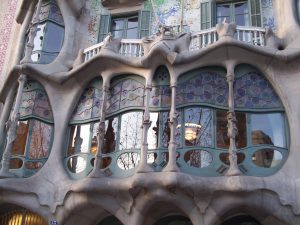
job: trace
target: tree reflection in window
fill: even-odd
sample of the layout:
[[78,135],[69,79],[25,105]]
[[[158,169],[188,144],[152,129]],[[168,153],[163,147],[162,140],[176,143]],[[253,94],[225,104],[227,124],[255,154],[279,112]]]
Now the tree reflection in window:
[[118,132],[118,117],[116,117],[105,121],[106,131],[104,139],[103,153],[110,153],[115,151],[116,147],[117,138]]
[[141,125],[142,125],[143,113],[141,112],[128,112],[130,113],[123,114],[121,117],[121,124],[120,137],[119,148],[120,150],[135,149],[140,149],[141,147],[142,130]]
[[185,122],[184,120],[185,140],[185,145],[188,146],[202,146],[211,147],[212,145],[212,110],[207,108],[202,108],[198,107],[196,108],[187,108],[184,110],[184,114]]

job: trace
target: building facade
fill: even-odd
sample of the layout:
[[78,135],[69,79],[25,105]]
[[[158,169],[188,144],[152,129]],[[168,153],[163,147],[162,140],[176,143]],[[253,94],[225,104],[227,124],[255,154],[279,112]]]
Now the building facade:
[[300,94],[300,0],[81,0],[10,1],[4,5],[12,11],[0,27],[6,44],[2,44],[0,99],[0,155],[1,159],[0,180],[0,225],[40,225],[44,224],[75,225],[294,225],[300,224],[300,188],[298,168],[300,157],[300,109],[298,101]]

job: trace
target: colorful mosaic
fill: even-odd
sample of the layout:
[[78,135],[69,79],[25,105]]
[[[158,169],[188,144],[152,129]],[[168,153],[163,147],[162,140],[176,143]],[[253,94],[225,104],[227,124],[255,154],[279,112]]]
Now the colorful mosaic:
[[1,13],[6,12],[1,16],[0,27],[0,82],[3,78],[3,72],[6,55],[10,40],[12,31],[15,23],[14,16],[15,18],[16,9],[18,1],[19,0],[8,0],[6,4],[2,2],[1,3]]
[[144,105],[144,85],[135,80],[131,79],[127,79],[118,83],[114,86],[113,86],[109,96],[108,105],[108,113],[111,113],[125,108],[134,107],[143,107]]
[[170,86],[166,85],[162,86],[152,87],[152,90],[150,96],[150,107],[170,107],[171,103],[171,90]]
[[185,81],[179,83],[177,87],[176,104],[181,105],[189,103],[204,103],[217,106],[227,106],[228,93],[228,89],[227,84],[225,77],[213,72],[200,72],[195,76]]
[[262,12],[263,18],[263,27],[268,27],[274,29],[272,30],[276,30],[276,24],[277,22],[274,15],[273,6],[273,0],[262,0],[261,3]]
[[283,108],[282,104],[281,104],[280,100],[270,84],[263,76],[256,72],[250,72],[240,77],[236,78],[234,89],[234,94],[235,108],[261,109]]
[[88,39],[88,43],[89,45],[93,45],[97,43],[98,41],[98,34],[99,30],[100,18],[101,14],[107,14],[109,13],[105,13],[103,7],[102,9],[101,0],[89,0],[87,1],[86,2],[86,8],[88,9],[90,9],[86,12],[90,14],[88,16],[89,20],[87,29]]
[[22,100],[19,113],[20,113],[20,118],[23,119],[31,117],[36,117],[42,120],[45,120],[49,122],[53,122],[53,116],[51,108],[48,97],[41,85],[34,81],[30,81],[25,84],[24,90],[22,94]]
[[71,120],[71,123],[90,120],[93,119],[98,118],[100,117],[100,113],[102,102],[102,88],[101,84],[99,80],[95,80],[86,88],[79,101],[79,103],[75,111]]

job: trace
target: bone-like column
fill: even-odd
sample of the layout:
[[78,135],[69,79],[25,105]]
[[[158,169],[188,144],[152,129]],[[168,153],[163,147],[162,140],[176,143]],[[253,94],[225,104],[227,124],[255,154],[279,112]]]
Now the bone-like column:
[[2,166],[0,172],[0,177],[11,177],[15,176],[13,174],[9,172],[10,161],[12,153],[12,148],[14,140],[17,138],[18,120],[19,122],[20,115],[19,111],[21,103],[23,90],[24,88],[25,83],[27,80],[27,76],[23,74],[21,74],[18,81],[19,83],[18,90],[17,94],[14,108],[10,118],[6,124],[7,132],[7,136],[6,147],[3,154],[2,162]]
[[236,115],[235,116],[234,101],[234,94],[233,90],[234,76],[234,66],[230,64],[227,67],[227,79],[229,92],[228,97],[228,106],[229,110],[227,113],[227,122],[228,132],[227,134],[230,140],[229,153],[229,159],[230,165],[229,169],[226,174],[228,176],[235,176],[240,175],[242,174],[238,167],[237,162],[237,152],[236,148],[235,139],[238,133]]
[[95,158],[93,171],[89,174],[89,177],[103,177],[104,175],[102,171],[101,170],[103,161],[102,158],[103,145],[105,134],[105,124],[106,110],[107,101],[109,90],[109,86],[104,84],[103,83],[103,88],[102,103],[101,107],[100,116],[99,126],[97,132],[97,149]]
[[143,123],[142,128],[143,128],[141,153],[141,160],[138,167],[137,172],[143,173],[144,172],[149,172],[154,171],[151,167],[151,166],[147,164],[148,144],[148,139],[147,141],[148,133],[149,129],[151,125],[149,108],[150,102],[150,94],[152,89],[152,85],[150,84],[148,84],[145,89],[145,96],[146,100],[145,103],[145,107],[143,119]]
[[163,170],[163,171],[170,172],[179,172],[180,170],[176,162],[176,143],[175,139],[176,127],[178,116],[177,112],[176,111],[176,89],[177,85],[176,81],[172,81],[170,86],[171,88],[172,97],[171,100],[171,108],[169,116],[170,137],[169,147],[168,148],[169,156],[169,160],[167,165]]

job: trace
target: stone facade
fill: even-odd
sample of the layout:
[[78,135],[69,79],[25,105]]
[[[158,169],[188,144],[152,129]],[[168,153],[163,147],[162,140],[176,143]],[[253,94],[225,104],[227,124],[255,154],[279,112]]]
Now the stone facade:
[[[8,11],[7,18],[1,26],[1,53],[0,70],[11,67],[5,59],[16,59],[16,63],[2,75],[3,81],[0,85],[0,101],[5,104],[0,109],[0,150],[2,157],[0,176],[0,217],[13,206],[27,209],[43,217],[49,224],[70,225],[115,224],[104,220],[112,215],[125,225],[135,225],[172,224],[168,222],[155,223],[166,216],[184,217],[191,221],[179,224],[208,225],[226,225],[229,219],[240,216],[251,217],[253,221],[236,222],[235,225],[251,224],[256,225],[300,225],[300,189],[298,167],[300,144],[300,108],[298,103],[300,79],[300,42],[299,38],[300,28],[295,10],[295,0],[261,0],[263,28],[253,28],[252,33],[243,34],[235,24],[225,22],[214,26],[202,36],[195,35],[200,29],[200,5],[206,1],[187,0],[183,1],[157,0],[128,2],[120,0],[121,8],[114,8],[117,1],[83,0],[56,0],[64,21],[64,41],[58,56],[50,64],[43,64],[20,61],[23,54],[23,41],[15,46],[7,45],[7,40],[24,41],[37,1],[20,1],[16,26],[12,18],[18,1],[10,1],[5,5]],[[212,94],[223,97],[216,106],[226,112],[226,137],[230,143],[226,149],[228,162],[214,168],[216,174],[197,172],[203,168],[191,170],[183,163],[182,155],[176,153],[180,146],[176,143],[179,115],[178,106],[199,101],[192,98],[184,99],[180,87],[185,85],[188,93],[191,79],[185,77],[192,71],[200,71],[204,78],[216,77],[218,72],[223,79],[214,79],[216,85],[223,82]],[[278,147],[284,159],[280,165],[270,172],[269,168],[255,168],[251,174],[251,168],[242,167],[238,164],[240,151],[238,141],[239,117],[237,111],[247,104],[236,100],[234,86],[239,80],[248,84],[239,73],[249,67],[256,69],[248,74],[255,78],[258,73],[266,77],[259,85],[266,85],[258,89],[271,104],[265,105],[253,99],[257,115],[271,105],[268,110],[285,114],[285,146]],[[106,155],[102,150],[106,119],[134,108],[143,111],[139,130],[141,134],[139,149],[130,156],[139,157],[139,164],[131,170],[118,172],[112,166],[103,169]],[[29,175],[13,172],[11,159],[13,141],[17,139],[17,121],[26,119],[26,109],[30,109],[34,118],[45,121],[53,127],[51,150],[44,161],[29,165],[40,167]],[[74,116],[73,111],[89,106],[85,101],[92,92],[92,98],[89,121],[98,122],[94,136],[97,143],[94,155],[88,155],[92,169],[78,177],[70,172],[68,150],[71,126],[81,119],[79,114]],[[149,37],[128,41],[113,38],[108,34],[101,44],[97,44],[101,15],[123,15],[122,12],[136,13],[142,10],[151,11]],[[170,134],[167,147],[163,151],[166,161],[160,161],[159,165],[146,163],[149,152],[147,138],[151,126],[150,113],[156,104],[168,112],[166,121]],[[125,91],[120,94],[118,110],[105,108],[108,99],[117,98],[118,88],[130,87],[138,92],[133,93]],[[275,148],[275,144],[262,133],[255,133],[255,138]],[[161,84],[154,86],[156,72],[161,65],[168,71],[160,76]],[[167,90],[165,96],[153,102],[155,88],[160,88],[161,93]],[[81,149],[83,140],[78,136],[74,140],[74,149]],[[40,105],[29,105],[33,98],[37,98]],[[211,73],[203,73],[202,68],[213,68]],[[127,83],[122,79],[127,76],[135,82]],[[31,48],[30,37],[24,52]],[[34,83],[25,83],[29,80],[40,84],[35,88]],[[35,26],[31,26],[29,34],[34,33]],[[209,107],[217,108],[207,99]],[[203,150],[206,161],[211,160]],[[222,96],[222,89],[229,91]],[[245,153],[251,162],[252,156]],[[125,96],[130,103],[124,103]],[[171,27],[181,27],[181,31]],[[48,112],[43,107],[52,108]],[[98,87],[101,83],[101,95]],[[184,84],[180,79],[187,79]],[[114,159],[114,153],[109,156]]]

